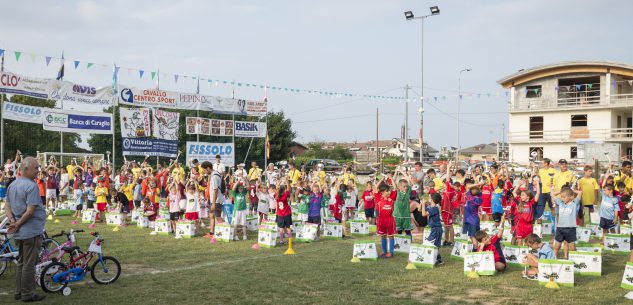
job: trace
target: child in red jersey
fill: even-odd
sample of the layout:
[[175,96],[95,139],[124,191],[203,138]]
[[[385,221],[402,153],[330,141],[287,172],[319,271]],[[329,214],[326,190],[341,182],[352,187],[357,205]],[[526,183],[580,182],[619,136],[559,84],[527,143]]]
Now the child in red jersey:
[[516,229],[515,229],[517,245],[521,246],[525,245],[525,240],[529,235],[533,233],[533,205],[538,200],[539,192],[537,183],[536,188],[536,197],[530,190],[519,190],[517,187],[513,192],[515,204],[515,223]]
[[[393,216],[394,203],[396,198],[396,191],[389,191],[389,187],[383,180],[379,184],[375,193],[376,201],[376,207],[379,212],[377,220],[376,234],[381,237],[381,247],[383,252],[380,256],[384,258],[389,258],[393,256],[394,252],[394,244],[395,246],[394,236],[396,233],[396,227],[395,220]],[[387,238],[389,243],[389,252],[387,249]]]
[[482,199],[481,212],[482,217],[481,217],[483,221],[488,221],[491,219],[492,211],[491,209],[492,195],[494,188],[489,178],[484,175],[484,184],[481,188]]
[[289,203],[290,192],[287,190],[291,188],[290,187],[286,178],[283,185],[278,186],[278,191],[275,197],[277,203],[276,208],[276,220],[279,230],[280,244],[284,244],[284,232],[285,232],[289,240],[292,236],[291,228],[292,224],[292,214],[291,207]]
[[[507,266],[504,255],[502,250],[501,243],[504,227],[499,225],[497,234],[493,235],[492,237],[488,235],[488,233],[482,230],[475,232],[475,238],[478,244],[473,252],[491,251],[493,253],[495,265],[495,269],[499,272],[504,272]],[[502,216],[500,223],[503,223],[505,220],[505,212]]]
[[375,204],[376,198],[374,197],[373,186],[371,181],[367,182],[367,186],[365,190],[362,195],[362,199],[364,204],[364,210],[366,219],[369,223],[370,224],[375,224]]
[[[454,241],[454,232],[453,228],[454,214],[453,204],[454,198],[459,191],[459,185],[456,189],[447,178],[445,189],[446,191],[442,194],[441,201],[441,216],[442,222],[445,226],[444,235],[444,240],[443,245],[448,246],[452,245]],[[458,186],[460,182],[456,182]]]
[[[333,216],[338,223],[343,223],[343,210],[345,203],[346,185],[336,182],[335,187],[336,185],[337,191],[334,197],[334,201],[330,206],[330,210]],[[347,236],[347,230],[345,224],[343,224],[343,237]]]

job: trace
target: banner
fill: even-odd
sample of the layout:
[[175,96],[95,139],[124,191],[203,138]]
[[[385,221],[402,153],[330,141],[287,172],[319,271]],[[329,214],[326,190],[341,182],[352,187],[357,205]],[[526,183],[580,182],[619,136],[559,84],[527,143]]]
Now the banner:
[[98,88],[92,86],[80,85],[65,81],[60,81],[52,80],[49,94],[49,98],[63,103],[68,102],[80,103],[84,104],[102,106],[110,106],[114,104],[114,98],[112,94],[112,89],[110,86]]
[[160,139],[171,140],[178,141],[179,121],[179,112],[169,112],[157,109],[152,110],[153,120],[153,137]]
[[212,111],[210,100],[215,97],[193,94],[153,89],[140,89],[122,85],[119,90],[120,104],[131,105],[142,107],[179,109],[190,110]]
[[52,80],[48,79],[29,77],[19,75],[8,72],[0,72],[0,93],[13,94],[27,96],[36,98],[47,99],[49,98],[49,90],[51,86],[50,84]]
[[24,105],[8,102],[4,102],[3,111],[3,118],[8,120],[12,120],[30,123],[43,124],[42,116],[45,109],[41,107]]
[[174,158],[177,156],[178,146],[178,141],[174,141],[161,139],[143,138],[130,138],[122,137],[122,145],[123,155],[128,155],[143,156],[147,155]]
[[148,137],[151,135],[150,128],[150,110],[145,108],[128,108],[120,107],[119,111],[120,115],[121,137],[133,138]]
[[228,120],[210,119],[211,128],[210,131],[210,135],[213,136],[233,136],[234,129],[233,126],[233,122],[232,120]]
[[235,166],[235,162],[234,147],[233,143],[217,143],[195,142],[186,142],[186,156],[187,164],[191,164],[191,160],[196,159],[200,162],[209,161],[215,164],[215,156],[220,155],[222,159],[222,163],[226,166],[231,167]]
[[82,113],[73,111],[73,114],[67,113],[63,110],[51,109],[45,109],[43,113],[43,126],[44,130],[55,131],[88,133],[101,134],[113,134],[112,114],[102,113]]
[[195,134],[210,135],[211,131],[210,130],[210,126],[211,124],[210,119],[195,117],[187,117],[186,120],[186,134]]
[[248,116],[265,116],[267,112],[267,101],[254,101],[240,100],[229,98],[216,97],[212,100],[213,102],[211,106],[213,108],[213,112],[221,114],[250,115]]
[[235,121],[235,136],[240,137],[265,137],[266,133],[266,127],[267,127],[265,122],[253,122]]

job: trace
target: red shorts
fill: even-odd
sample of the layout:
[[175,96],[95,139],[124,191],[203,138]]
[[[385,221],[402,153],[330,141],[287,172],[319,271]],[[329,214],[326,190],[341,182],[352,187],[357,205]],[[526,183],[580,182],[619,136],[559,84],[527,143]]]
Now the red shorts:
[[393,217],[385,218],[380,218],[380,216],[377,220],[376,230],[376,234],[379,235],[385,235],[392,236],[396,234],[396,226],[395,221]]
[[533,233],[533,227],[531,223],[519,222],[518,221],[516,228],[516,238],[521,239],[526,239],[528,235]]
[[491,213],[492,215],[491,206],[483,206],[482,204],[481,209],[482,211],[486,213],[484,214],[491,215]]
[[185,213],[185,219],[193,221],[199,219],[199,213],[197,212],[187,212],[189,213]]
[[446,226],[452,226],[453,224],[453,214],[451,213],[442,211],[441,213],[442,221]]
[[106,209],[107,203],[97,203],[97,210],[101,212],[106,211]]

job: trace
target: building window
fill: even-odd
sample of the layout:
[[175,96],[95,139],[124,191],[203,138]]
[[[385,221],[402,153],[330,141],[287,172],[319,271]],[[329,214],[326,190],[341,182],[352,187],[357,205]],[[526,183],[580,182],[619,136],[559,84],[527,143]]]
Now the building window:
[[588,116],[585,114],[583,115],[572,115],[571,118],[571,127],[587,127],[587,120]]
[[573,159],[577,159],[578,157],[577,150],[577,146],[571,146],[570,149],[570,158]]
[[526,98],[540,98],[542,93],[542,86],[540,85],[534,85],[532,86],[526,86]]
[[529,147],[529,159],[532,160],[538,161],[543,159],[543,147]]
[[529,135],[530,139],[542,139],[543,137],[543,131],[544,123],[543,118],[544,117],[541,116],[537,117],[530,117]]

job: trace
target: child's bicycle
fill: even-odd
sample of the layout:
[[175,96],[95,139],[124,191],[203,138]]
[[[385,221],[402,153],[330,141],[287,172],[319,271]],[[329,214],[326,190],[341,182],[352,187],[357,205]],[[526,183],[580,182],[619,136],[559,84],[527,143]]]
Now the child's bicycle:
[[[65,249],[71,249],[76,241],[75,233],[80,233],[85,231],[83,230],[75,230],[71,229],[70,232],[61,231],[59,234],[54,235],[48,240],[43,240],[42,248],[39,257],[39,262],[36,266],[35,274],[36,284],[40,287],[40,277],[42,269],[52,262],[61,261],[66,253]],[[55,245],[47,245],[47,243],[52,243],[53,238],[66,236],[67,241],[60,245],[53,247]],[[75,257],[80,255],[80,251],[76,249],[71,253],[70,258]]]
[[[91,243],[86,253],[79,251],[79,246],[74,246],[61,249],[71,255],[70,263],[66,264],[59,262],[53,262],[47,265],[41,272],[40,285],[45,292],[57,292],[61,291],[66,296],[70,294],[72,290],[68,286],[69,283],[83,280],[89,270],[93,280],[98,284],[104,285],[114,283],[119,277],[121,273],[121,266],[116,258],[108,256],[103,256],[101,245],[104,240],[96,231],[90,234],[95,237]],[[93,257],[97,259],[93,263]],[[72,255],[77,252],[79,255]]]

